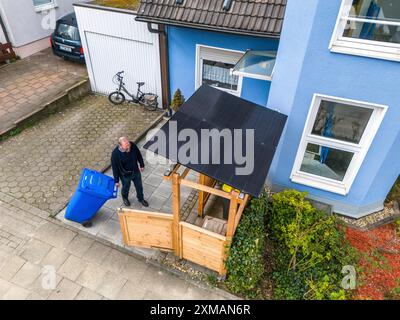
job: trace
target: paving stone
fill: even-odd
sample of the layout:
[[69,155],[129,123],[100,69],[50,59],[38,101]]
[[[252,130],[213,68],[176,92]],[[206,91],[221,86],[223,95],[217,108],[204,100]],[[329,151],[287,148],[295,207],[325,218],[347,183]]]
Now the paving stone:
[[101,300],[103,297],[100,295],[88,289],[84,288],[81,289],[81,290],[75,298],[75,300]]
[[115,299],[121,290],[124,285],[127,281],[127,279],[119,276],[113,273],[108,271],[105,275],[102,282],[99,287],[97,291],[99,293],[109,299]]
[[138,284],[143,277],[145,272],[149,266],[149,265],[142,261],[133,257],[129,257],[128,260],[120,274],[125,275],[123,276],[127,278],[132,282]]
[[84,259],[88,261],[96,264],[101,265],[104,260],[110,252],[111,248],[104,245],[98,242],[94,242],[90,248],[86,251],[83,257]]
[[46,223],[39,227],[34,236],[35,237],[53,246],[61,248],[65,248],[72,240],[76,235],[76,233],[62,227],[49,222]]
[[12,285],[7,292],[3,295],[2,299],[5,300],[24,300],[29,296],[30,292],[30,291],[15,285]]
[[94,291],[96,291],[102,282],[107,271],[104,267],[96,265],[97,264],[88,263],[86,267],[79,276],[76,281],[78,284],[82,286],[90,289]]
[[83,270],[86,268],[87,263],[83,260],[72,255],[71,254],[60,268],[59,267],[58,273],[62,276],[69,279],[70,280],[75,281]]
[[158,187],[161,183],[163,180],[164,179],[160,176],[152,173],[144,180],[145,183],[150,185],[154,187]]
[[0,300],[2,296],[11,288],[12,284],[9,282],[5,280],[0,279]]
[[171,275],[165,271],[160,269],[153,266],[149,266],[146,270],[142,278],[139,283],[139,285],[143,288],[147,290],[150,290],[155,293],[164,291],[164,286],[168,279]]
[[148,199],[149,205],[150,208],[155,210],[158,211],[163,207],[164,203],[166,203],[167,199],[167,198],[162,197],[155,193],[153,193],[153,195]]
[[8,261],[7,261],[0,271],[0,278],[8,281],[13,278],[13,277],[26,262],[27,261],[21,258],[21,257],[13,255]]
[[128,280],[123,287],[119,293],[117,297],[118,300],[138,300],[143,299],[146,293],[146,290],[142,288],[137,286],[135,283]]
[[51,283],[48,278],[50,275],[42,269],[40,274],[28,288],[31,291],[42,299],[48,299],[48,298],[53,291],[55,291],[60,282],[63,278],[55,272],[55,278],[54,278]]
[[126,266],[130,260],[128,255],[121,252],[117,250],[112,250],[109,254],[104,260],[102,264],[102,266],[108,270],[113,272],[117,274],[122,274],[122,270],[125,270]]
[[53,247],[42,260],[41,263],[43,266],[48,265],[53,266],[56,270],[65,262],[69,255],[65,250],[59,248]]
[[21,255],[21,257],[33,263],[39,263],[50,250],[52,247],[48,244],[39,240],[35,239],[31,239],[28,243],[26,248],[24,250]]
[[100,229],[97,235],[101,237],[112,241],[118,238],[118,237],[121,233],[121,230],[119,222],[113,219],[110,219],[104,223],[103,224]]
[[63,278],[57,287],[57,289],[52,292],[49,297],[50,300],[73,300],[78,294],[82,288],[81,286],[65,278]]
[[78,257],[82,257],[84,253],[88,250],[91,245],[93,244],[94,240],[84,236],[78,234],[68,245],[66,249],[69,253],[73,254]]
[[40,274],[40,267],[28,261],[21,267],[11,280],[11,282],[12,282],[22,287],[29,287],[35,280]]

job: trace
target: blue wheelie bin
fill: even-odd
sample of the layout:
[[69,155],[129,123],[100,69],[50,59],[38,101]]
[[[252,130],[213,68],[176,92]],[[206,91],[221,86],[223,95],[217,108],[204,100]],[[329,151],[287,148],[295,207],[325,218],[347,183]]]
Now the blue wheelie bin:
[[115,185],[114,179],[108,176],[98,172],[85,168],[82,172],[78,186],[74,195],[71,199],[66,209],[65,218],[82,224],[88,223],[108,199],[117,198],[117,193],[118,191]]

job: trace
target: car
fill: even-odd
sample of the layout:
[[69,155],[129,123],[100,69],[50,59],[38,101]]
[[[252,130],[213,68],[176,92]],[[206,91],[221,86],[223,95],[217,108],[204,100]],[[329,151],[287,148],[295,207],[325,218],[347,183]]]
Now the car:
[[59,18],[56,22],[56,26],[54,31],[50,37],[50,43],[54,54],[69,60],[72,60],[84,63],[85,59],[81,40],[80,38],[78,26],[75,13],[71,13]]

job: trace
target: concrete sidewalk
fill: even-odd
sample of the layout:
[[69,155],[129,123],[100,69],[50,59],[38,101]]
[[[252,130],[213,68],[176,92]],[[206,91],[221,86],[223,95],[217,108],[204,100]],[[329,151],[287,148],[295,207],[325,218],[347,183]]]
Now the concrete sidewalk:
[[64,60],[52,54],[51,49],[49,48],[29,57],[2,67],[0,69],[0,135],[5,132],[13,128],[16,122],[30,114],[40,107],[40,105],[51,100],[56,96],[87,77],[87,73],[85,65]]
[[47,217],[47,213],[4,194],[0,192],[0,299],[123,299],[222,299],[231,298],[228,294],[214,288],[202,287],[190,283],[163,269],[142,259],[118,250],[103,243],[94,238],[70,229],[53,219]]

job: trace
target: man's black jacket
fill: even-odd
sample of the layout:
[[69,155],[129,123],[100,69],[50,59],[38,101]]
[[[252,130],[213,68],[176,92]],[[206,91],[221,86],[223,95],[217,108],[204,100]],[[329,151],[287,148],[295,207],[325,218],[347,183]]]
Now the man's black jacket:
[[134,142],[130,141],[131,147],[129,152],[121,152],[118,146],[112,151],[111,161],[114,179],[117,184],[121,177],[134,173],[138,173],[139,171],[138,162],[141,168],[144,168],[144,163],[143,158],[138,148]]

